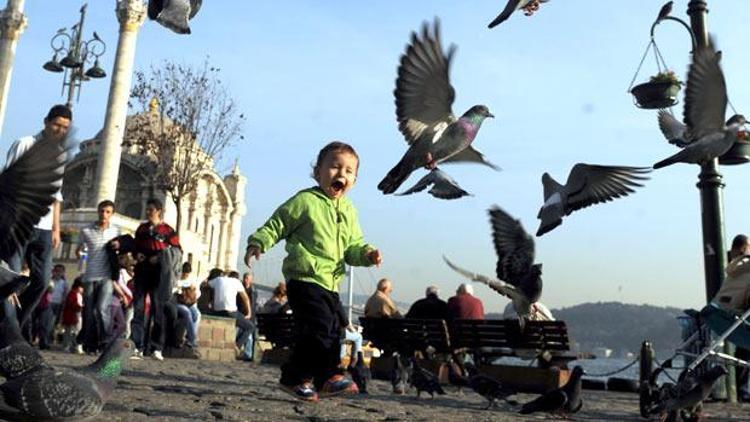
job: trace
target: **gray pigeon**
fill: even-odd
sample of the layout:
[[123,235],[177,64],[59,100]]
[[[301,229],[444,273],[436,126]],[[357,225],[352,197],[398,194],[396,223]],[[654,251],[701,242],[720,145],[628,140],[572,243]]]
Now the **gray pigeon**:
[[725,126],[724,118],[728,101],[725,81],[720,65],[720,56],[715,50],[712,39],[707,46],[695,50],[688,74],[683,117],[691,138],[695,140],[689,143],[685,148],[670,157],[654,164],[652,168],[657,169],[679,162],[696,164],[700,164],[714,159],[726,153],[734,144],[746,121],[743,115],[734,115]]
[[657,17],[657,21],[660,21],[664,19],[670,15],[672,11],[673,7],[673,1],[668,1],[668,2],[664,4],[660,10],[658,15]]
[[0,221],[4,222],[0,226],[0,260],[7,262],[29,239],[36,224],[48,211],[60,186],[67,157],[67,139],[62,142],[52,137],[43,137],[15,161],[0,173]]
[[[39,420],[56,420],[73,419],[77,420],[98,415],[114,389],[118,378],[123,368],[123,364],[133,347],[129,340],[119,338],[112,341],[97,361],[86,367],[75,370],[57,369],[43,363],[37,367],[29,369],[21,375],[10,379],[0,386],[0,392],[6,404],[19,410],[23,415]],[[16,321],[13,317],[8,321]]]
[[634,192],[634,188],[644,186],[638,182],[649,179],[643,175],[650,172],[650,168],[640,167],[610,166],[594,165],[579,163],[572,168],[565,185],[561,185],[547,173],[543,173],[542,180],[545,201],[539,211],[537,218],[541,220],[536,236],[541,236],[560,225],[564,216],[569,215],[574,211],[599,203],[607,202]]
[[14,315],[6,315],[5,308],[2,304],[11,294],[16,293],[29,285],[30,279],[0,267],[2,283],[0,287],[0,376],[7,379],[15,378],[44,365],[44,361],[38,350],[32,347],[22,336],[20,328]]
[[470,272],[455,265],[444,257],[446,262],[453,270],[470,279],[485,284],[497,292],[511,299],[514,308],[519,318],[519,323],[522,330],[525,321],[531,313],[531,305],[540,299],[543,285],[541,277],[542,269],[542,264],[534,264],[535,247],[533,238],[526,232],[520,222],[498,207],[494,205],[489,211],[493,234],[493,241],[498,259],[496,270],[497,279]]
[[696,378],[686,377],[675,387],[676,395],[659,403],[650,410],[650,414],[660,414],[662,413],[673,414],[683,410],[690,412],[695,413],[702,403],[712,391],[713,386],[720,377],[727,374],[727,369],[719,365],[713,367]]
[[428,192],[433,196],[440,199],[456,199],[465,196],[471,196],[471,194],[462,189],[449,175],[438,168],[435,168],[423,177],[411,188],[401,193],[395,195],[402,196],[422,191],[430,185],[434,185]]
[[550,391],[540,396],[536,399],[523,405],[519,413],[524,414],[529,414],[537,412],[545,412],[566,417],[571,414],[579,411],[582,407],[582,399],[581,394],[583,369],[579,366],[575,366],[566,384],[562,387]]
[[429,393],[434,399],[434,394],[442,395],[446,394],[440,385],[438,378],[436,375],[420,366],[416,358],[412,357],[411,360],[412,371],[410,377],[410,385],[416,389],[417,393],[417,397],[420,397],[422,391]]
[[148,6],[147,13],[149,18],[158,22],[162,25],[179,34],[190,34],[191,32],[188,24],[188,20],[192,19],[198,12],[202,4],[202,0],[150,0]]
[[669,143],[673,144],[681,148],[683,148],[692,142],[693,140],[689,133],[688,127],[678,120],[669,112],[665,110],[660,110],[658,113],[658,122],[660,130]]
[[526,8],[527,10],[525,14],[530,17],[538,7],[539,3],[545,3],[550,0],[509,0],[503,10],[487,27],[492,28],[508,19],[515,11]]
[[421,37],[413,32],[411,41],[400,61],[394,94],[399,128],[410,147],[398,163],[377,186],[385,195],[395,192],[414,170],[424,166],[433,169],[441,162],[473,162],[483,164],[497,170],[496,166],[486,161],[483,155],[471,146],[485,118],[494,117],[485,105],[474,105],[458,119],[454,116],[451,108],[455,98],[455,92],[449,81],[449,66],[456,48],[453,44],[446,55],[443,52],[439,32],[439,21],[436,19],[432,33],[427,22],[423,26]]
[[496,405],[496,400],[503,400],[512,404],[516,403],[507,398],[517,392],[493,378],[483,374],[476,374],[469,378],[468,383],[472,390],[483,397],[488,400],[488,405],[485,409],[490,409]]

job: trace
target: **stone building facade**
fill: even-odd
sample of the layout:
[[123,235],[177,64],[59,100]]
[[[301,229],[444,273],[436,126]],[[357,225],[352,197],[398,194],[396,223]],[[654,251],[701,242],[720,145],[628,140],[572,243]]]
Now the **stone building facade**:
[[[180,235],[185,260],[191,262],[195,276],[204,277],[211,268],[235,269],[237,265],[242,219],[246,212],[244,192],[247,184],[236,163],[231,172],[222,177],[214,170],[202,174],[196,190],[181,204],[182,216]],[[153,173],[154,166],[161,164],[156,157],[140,154],[128,142],[128,127],[137,119],[148,118],[143,114],[128,116],[120,163],[115,202],[118,209],[112,221],[120,226],[127,232],[133,233],[141,221],[145,220],[145,202],[149,197],[159,198],[165,206],[164,221],[176,228],[176,206],[166,192],[157,188],[149,175]],[[96,166],[101,143],[101,131],[97,136],[80,144],[80,150],[66,168],[62,190],[64,200],[61,221],[64,242],[57,254],[58,261],[71,263],[75,261],[75,246],[79,229],[97,219],[94,193]]]

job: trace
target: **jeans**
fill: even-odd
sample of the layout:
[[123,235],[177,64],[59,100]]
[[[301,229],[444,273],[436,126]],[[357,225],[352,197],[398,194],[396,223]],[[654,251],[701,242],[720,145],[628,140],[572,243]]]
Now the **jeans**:
[[235,343],[238,348],[245,347],[245,357],[252,360],[254,338],[253,334],[255,330],[255,324],[252,319],[246,319],[243,314],[237,311],[216,311],[215,315],[235,318],[237,333],[235,339]]
[[31,281],[29,285],[20,296],[21,309],[18,313],[18,321],[21,326],[29,323],[33,312],[37,306],[47,286],[48,281],[51,277],[52,265],[52,234],[51,230],[45,230],[34,228],[28,243],[17,251],[9,260],[8,264],[11,270],[20,272],[24,261],[28,264],[30,271],[30,275]]
[[84,299],[83,318],[82,341],[85,351],[92,352],[102,349],[105,344],[109,341],[112,333],[112,320],[111,307],[113,294],[112,285],[112,281],[106,278],[91,279],[84,283]]
[[[162,351],[164,346],[166,331],[166,322],[164,316],[164,307],[171,294],[169,283],[160,283],[160,265],[144,261],[137,264],[135,268],[134,293],[134,300],[133,304],[134,314],[131,326],[131,335],[137,349],[141,351],[149,353],[156,350]],[[145,315],[145,299],[148,294],[150,298],[149,315]]]
[[198,339],[198,330],[201,317],[201,313],[198,309],[196,304],[189,306],[182,304],[177,304],[177,310],[180,317],[186,320],[187,324],[186,341],[191,347],[196,348]]
[[[357,353],[362,350],[363,338],[362,334],[358,332],[352,332],[347,329],[345,332],[345,336],[344,340],[349,341],[353,343],[351,352],[351,356],[357,356]],[[345,343],[341,345],[340,357],[343,358],[346,354],[346,348]]]

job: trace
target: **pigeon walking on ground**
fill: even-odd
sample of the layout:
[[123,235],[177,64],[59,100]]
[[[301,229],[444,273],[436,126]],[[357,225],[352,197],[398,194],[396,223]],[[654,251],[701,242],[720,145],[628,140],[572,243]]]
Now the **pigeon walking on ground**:
[[402,196],[422,191],[432,184],[433,186],[428,192],[433,196],[440,199],[456,199],[465,196],[471,196],[471,194],[462,189],[450,176],[436,167],[423,177],[411,188],[401,193],[395,195]]
[[[106,401],[113,391],[126,359],[132,349],[132,342],[120,338],[111,342],[107,348],[97,361],[86,367],[74,370],[54,368],[42,362],[35,368],[29,368],[22,374],[8,380],[0,386],[0,392],[6,404],[19,410],[23,415],[39,420],[60,420],[71,419],[78,420],[94,416],[100,413]],[[11,324],[15,324],[15,318],[6,318]]]
[[371,372],[367,365],[364,362],[363,354],[360,350],[357,354],[357,360],[354,365],[349,367],[349,371],[353,380],[357,386],[360,394],[368,394],[367,389],[367,385],[371,377]]
[[652,414],[665,414],[669,416],[673,416],[678,412],[684,410],[693,413],[695,413],[702,403],[712,391],[713,386],[720,377],[728,373],[725,367],[718,365],[710,369],[698,377],[694,379],[686,377],[675,386],[675,396],[659,403],[649,412]]
[[643,175],[652,171],[646,167],[606,166],[578,163],[571,170],[565,185],[561,185],[547,173],[543,173],[542,180],[545,201],[539,211],[537,218],[541,220],[536,236],[541,236],[562,224],[562,218],[577,210],[599,203],[607,202],[634,192],[634,188],[643,186],[640,182],[649,178]]
[[401,58],[396,83],[395,95],[396,111],[399,128],[410,147],[398,163],[377,186],[385,195],[395,192],[414,170],[423,167],[434,169],[440,162],[471,162],[480,163],[497,170],[497,167],[485,160],[482,154],[471,146],[484,120],[488,117],[494,117],[485,105],[474,105],[457,120],[452,111],[452,107],[455,97],[455,92],[449,81],[449,66],[456,48],[453,44],[446,55],[443,50],[440,38],[439,23],[436,19],[431,33],[428,23],[423,24],[421,36],[413,32],[411,41]]
[[393,358],[393,363],[391,371],[391,383],[393,388],[393,392],[397,394],[404,394],[409,381],[409,374],[407,366],[404,363],[404,359],[398,353],[394,353]]
[[746,122],[745,116],[735,115],[725,124],[725,116],[728,100],[725,80],[720,64],[720,54],[715,51],[713,40],[710,40],[708,46],[696,49],[688,74],[683,116],[687,131],[693,140],[680,151],[670,157],[654,164],[652,168],[657,169],[681,162],[685,163],[700,164],[710,161],[724,154],[733,146]]
[[196,15],[202,4],[202,0],[150,0],[148,6],[147,12],[149,19],[154,20],[178,34],[190,34],[191,32],[188,21]]
[[579,366],[575,366],[567,383],[562,387],[550,391],[542,395],[536,399],[523,405],[519,413],[524,414],[529,414],[537,412],[545,412],[565,417],[580,410],[582,406],[582,399],[581,394],[583,369]]
[[511,299],[514,309],[519,317],[519,323],[523,329],[524,323],[531,313],[531,305],[540,299],[542,291],[542,264],[534,264],[535,250],[534,239],[526,232],[520,222],[498,207],[494,205],[489,211],[493,234],[493,241],[498,259],[496,267],[497,279],[470,272],[455,265],[444,257],[445,261],[453,270],[474,281],[481,282],[501,294]]
[[417,397],[420,397],[422,391],[430,394],[434,399],[434,394],[442,395],[446,394],[440,385],[438,378],[436,375],[420,366],[416,358],[412,358],[411,361],[412,370],[410,378],[410,385],[416,389],[417,393]]
[[508,0],[504,9],[487,27],[492,28],[508,19],[515,11],[523,9],[526,16],[531,16],[538,10],[541,3],[545,3],[550,0]]
[[484,409],[489,409],[495,406],[497,400],[503,400],[513,405],[518,404],[512,400],[507,400],[510,395],[517,394],[515,390],[511,389],[497,380],[484,374],[478,374],[473,376],[469,380],[469,386],[478,394],[488,400],[488,406]]

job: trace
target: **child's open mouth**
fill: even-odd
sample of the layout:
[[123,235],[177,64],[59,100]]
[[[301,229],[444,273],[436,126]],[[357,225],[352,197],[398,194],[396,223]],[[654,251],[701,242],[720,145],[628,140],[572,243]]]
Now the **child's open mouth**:
[[344,183],[341,181],[337,180],[337,181],[332,182],[331,187],[334,191],[338,192],[344,189]]

